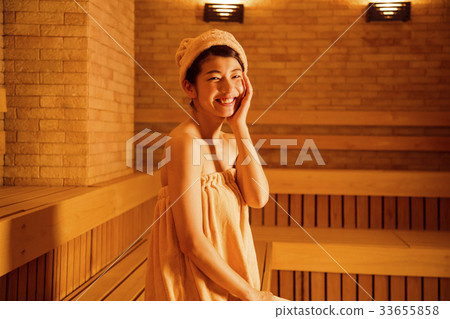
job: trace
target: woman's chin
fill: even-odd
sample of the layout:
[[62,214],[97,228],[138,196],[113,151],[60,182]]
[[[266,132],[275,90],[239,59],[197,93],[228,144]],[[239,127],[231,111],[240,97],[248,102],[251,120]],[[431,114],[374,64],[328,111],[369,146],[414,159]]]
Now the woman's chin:
[[220,110],[219,112],[223,115],[220,117],[229,117],[233,115],[236,109],[236,100],[232,102],[234,103],[227,104],[223,104],[216,101],[215,103],[219,106],[215,108],[217,109],[215,110]]
[[234,112],[235,111],[229,111],[225,112],[226,111],[222,112],[220,112],[222,113],[218,116],[224,118],[228,118],[232,116],[233,116]]

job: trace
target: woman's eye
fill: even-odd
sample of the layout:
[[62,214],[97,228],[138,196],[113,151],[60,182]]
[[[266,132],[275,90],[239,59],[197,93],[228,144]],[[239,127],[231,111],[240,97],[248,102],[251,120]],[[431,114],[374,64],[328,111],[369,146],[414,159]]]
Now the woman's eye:
[[[218,77],[212,77],[208,79],[208,81],[215,80],[220,80],[220,78]],[[232,76],[232,78],[239,78],[243,77],[239,74]]]

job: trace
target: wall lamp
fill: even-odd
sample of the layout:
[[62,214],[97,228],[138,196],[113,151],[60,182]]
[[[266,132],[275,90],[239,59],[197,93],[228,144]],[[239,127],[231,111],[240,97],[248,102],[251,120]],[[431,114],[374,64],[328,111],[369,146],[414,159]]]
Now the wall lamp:
[[236,22],[243,23],[244,11],[244,4],[225,4],[205,3],[204,12],[204,22],[214,21],[231,22]]
[[366,22],[375,21],[406,21],[410,20],[411,2],[378,2],[376,3],[369,3],[368,5],[369,9],[366,15]]

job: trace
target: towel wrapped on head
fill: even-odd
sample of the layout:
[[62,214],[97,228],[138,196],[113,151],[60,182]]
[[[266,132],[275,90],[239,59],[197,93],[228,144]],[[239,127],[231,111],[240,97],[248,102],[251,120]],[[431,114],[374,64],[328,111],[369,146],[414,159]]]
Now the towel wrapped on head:
[[179,78],[180,84],[183,88],[183,82],[186,77],[186,73],[189,68],[197,57],[204,51],[213,46],[220,45],[226,45],[238,53],[244,65],[244,72],[247,72],[248,68],[247,58],[243,48],[231,33],[216,29],[211,29],[194,38],[186,38],[182,40],[175,56],[176,62],[179,69]]

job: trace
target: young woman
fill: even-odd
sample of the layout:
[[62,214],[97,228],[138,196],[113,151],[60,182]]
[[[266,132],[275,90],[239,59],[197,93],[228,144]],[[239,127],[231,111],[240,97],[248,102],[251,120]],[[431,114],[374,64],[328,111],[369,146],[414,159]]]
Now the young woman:
[[[255,150],[251,142],[246,120],[253,92],[251,84],[246,74],[248,67],[244,50],[230,33],[219,30],[210,30],[196,37],[183,40],[176,54],[177,63],[180,69],[180,85],[191,99],[192,117],[184,121],[169,133],[170,139],[165,146],[165,153],[170,146],[171,159],[161,170],[162,187],[159,192],[154,217],[157,221],[151,230],[146,282],[145,300],[283,300],[266,291],[260,291],[260,282],[254,245],[248,218],[248,206],[259,208],[264,206],[268,200],[268,183]],[[234,134],[222,133],[222,125],[226,120]]]

